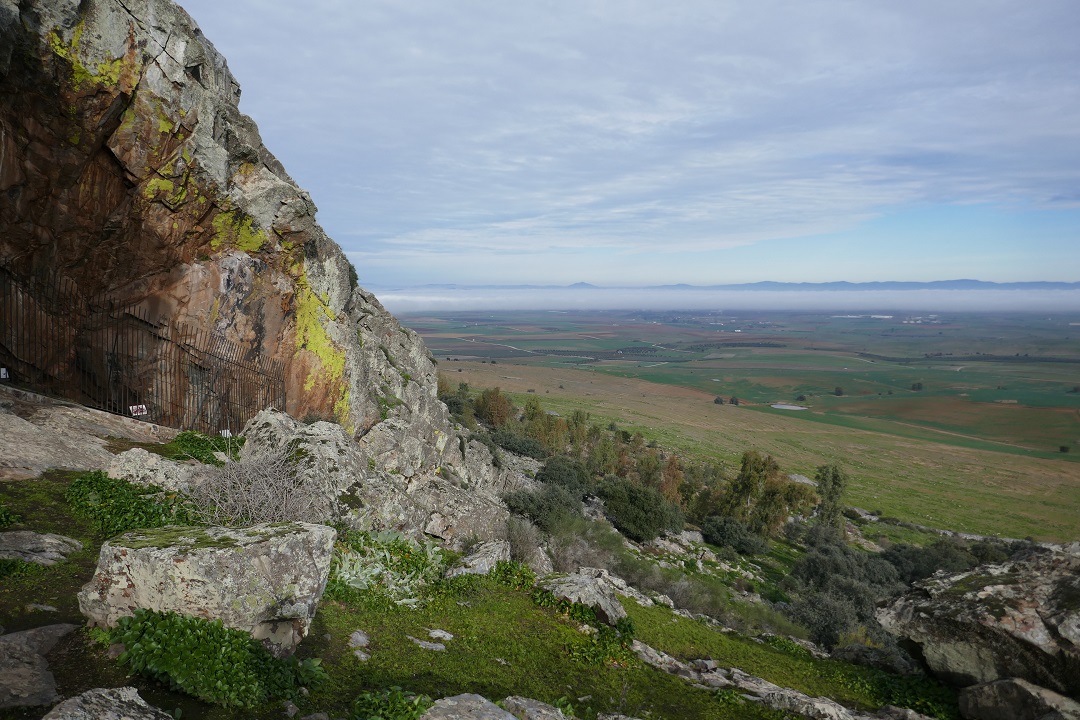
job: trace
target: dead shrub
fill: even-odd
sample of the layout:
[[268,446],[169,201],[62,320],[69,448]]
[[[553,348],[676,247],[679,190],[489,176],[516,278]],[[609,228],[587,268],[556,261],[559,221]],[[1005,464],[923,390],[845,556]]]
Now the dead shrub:
[[326,473],[318,467],[309,467],[302,473],[289,447],[256,451],[249,456],[213,469],[202,483],[192,488],[189,494],[198,511],[201,520],[209,524],[243,527],[262,523],[292,521],[323,523],[331,518],[333,510],[333,494],[329,491]]

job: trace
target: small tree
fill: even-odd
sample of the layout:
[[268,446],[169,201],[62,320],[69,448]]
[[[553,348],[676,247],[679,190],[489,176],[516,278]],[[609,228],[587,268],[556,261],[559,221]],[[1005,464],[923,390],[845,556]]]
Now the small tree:
[[720,404],[720,405],[724,404],[724,400],[722,396],[717,396],[714,400],[714,404]]
[[738,406],[739,405],[739,401],[737,397],[733,396],[729,399],[729,404],[732,405]]
[[834,395],[837,396],[842,396],[844,395],[844,391],[842,387],[838,386],[836,386],[834,390]]
[[818,493],[821,499],[819,506],[820,524],[840,530],[843,528],[842,505],[842,496],[848,484],[848,478],[846,474],[837,464],[818,466],[815,478]]

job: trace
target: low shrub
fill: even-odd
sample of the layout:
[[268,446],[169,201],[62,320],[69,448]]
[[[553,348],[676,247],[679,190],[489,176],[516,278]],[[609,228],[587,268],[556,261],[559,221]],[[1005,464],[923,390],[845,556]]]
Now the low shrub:
[[561,487],[578,500],[583,500],[592,490],[589,474],[581,462],[564,455],[556,455],[548,460],[538,473],[535,479],[547,485],[553,485]]
[[527,518],[540,528],[549,532],[566,516],[581,516],[581,502],[563,487],[556,485],[546,485],[537,491],[521,490],[509,493],[503,496],[503,500],[511,512]]
[[496,445],[509,452],[539,460],[547,458],[549,454],[542,444],[535,439],[500,428],[491,433],[492,439]]
[[121,618],[108,637],[110,642],[123,644],[125,649],[117,661],[132,671],[149,677],[209,703],[230,707],[249,707],[272,700],[297,697],[301,688],[316,685],[327,677],[318,660],[276,659],[261,645],[244,632],[224,627],[219,619],[211,621],[170,612],[158,612],[140,608],[130,617]]
[[639,485],[627,479],[609,475],[599,486],[599,493],[605,504],[605,511],[609,519],[618,530],[631,539],[640,542],[646,542],[653,539],[665,530],[677,532],[683,528],[685,520],[680,507],[667,500],[657,489]]
[[756,555],[764,553],[768,547],[767,542],[761,537],[753,533],[744,523],[733,517],[716,515],[708,517],[702,524],[701,531],[706,542],[719,547],[729,547],[743,555]]
[[110,478],[103,471],[95,471],[77,476],[67,490],[66,499],[76,513],[89,518],[95,523],[99,532],[108,538],[130,530],[154,528],[172,524],[193,524],[196,518],[193,508],[182,498],[173,494],[167,494],[157,488],[147,488],[134,485],[128,481]]

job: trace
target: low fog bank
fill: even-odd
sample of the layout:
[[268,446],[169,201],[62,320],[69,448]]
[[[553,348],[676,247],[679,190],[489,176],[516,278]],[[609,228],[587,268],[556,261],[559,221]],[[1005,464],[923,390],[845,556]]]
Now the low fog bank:
[[369,288],[392,313],[409,313],[434,311],[495,310],[639,310],[709,309],[843,311],[887,310],[992,312],[997,311],[1080,312],[1080,290],[939,290],[882,290],[812,291],[599,288],[405,288],[389,289]]

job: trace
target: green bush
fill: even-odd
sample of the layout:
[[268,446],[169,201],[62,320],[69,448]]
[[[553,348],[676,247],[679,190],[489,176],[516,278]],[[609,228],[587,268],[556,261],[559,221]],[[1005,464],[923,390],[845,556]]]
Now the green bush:
[[503,499],[510,511],[527,518],[543,530],[550,532],[565,516],[581,516],[581,502],[563,487],[556,485],[546,485],[537,491],[521,490],[506,494]]
[[110,537],[134,529],[154,528],[172,524],[194,524],[194,513],[183,500],[175,495],[168,495],[156,488],[147,488],[136,486],[129,482],[111,478],[100,470],[80,475],[72,482],[65,496],[75,512],[93,520],[102,536]]
[[492,439],[496,445],[510,452],[540,460],[547,458],[549,453],[540,442],[533,438],[522,435],[500,428],[491,433]]
[[564,489],[578,500],[582,500],[592,489],[588,473],[582,463],[564,455],[557,455],[549,459],[537,474],[536,479],[544,484],[558,486]]
[[709,517],[702,523],[701,532],[706,542],[719,547],[728,547],[743,555],[756,555],[764,553],[768,547],[767,542],[759,536],[751,532],[745,524],[733,517],[713,515]]
[[248,707],[272,700],[297,697],[301,687],[317,685],[327,676],[316,660],[277,659],[245,632],[224,627],[219,619],[210,621],[169,612],[162,613],[139,608],[132,617],[123,617],[110,634],[110,642],[124,644],[125,650],[117,660],[132,671],[147,676],[209,703],[235,707]]
[[402,690],[400,687],[395,686],[381,692],[367,692],[358,697],[354,703],[349,720],[418,720],[433,703],[430,697]]
[[21,521],[21,517],[10,510],[4,505],[0,503],[0,530],[4,529]]
[[645,542],[653,539],[666,530],[676,532],[682,529],[685,522],[681,509],[669,501],[656,489],[639,485],[627,479],[609,475],[601,484],[599,490],[600,497],[604,500],[607,517],[620,532],[633,540]]
[[45,567],[39,564],[17,559],[0,558],[0,578],[8,577],[36,575],[44,572]]

